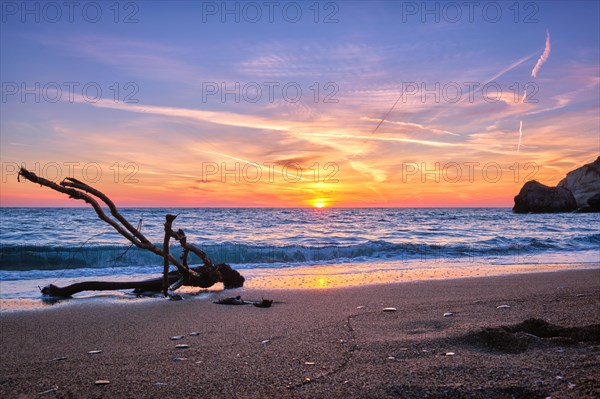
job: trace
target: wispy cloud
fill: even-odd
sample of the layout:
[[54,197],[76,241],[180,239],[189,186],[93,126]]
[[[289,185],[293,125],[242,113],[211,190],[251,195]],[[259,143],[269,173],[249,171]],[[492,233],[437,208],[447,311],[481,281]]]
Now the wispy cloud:
[[[383,76],[383,72],[379,66],[386,49],[378,48],[368,44],[358,44],[350,42],[341,42],[333,45],[326,41],[313,42],[278,39],[259,43],[249,49],[246,54],[247,58],[237,64],[236,70],[239,75],[273,79],[308,78],[313,79],[320,74],[334,77],[337,82],[346,81],[351,82],[359,78]],[[328,65],[327,69],[322,67]]]
[[[213,151],[201,150],[201,152],[209,154],[213,154],[247,164],[255,166],[260,171],[265,165],[260,165],[254,162],[230,155]],[[296,175],[288,172],[286,166],[288,165],[284,165],[281,169],[281,173],[287,177],[296,180],[308,181],[306,179],[296,174]],[[275,167],[275,165],[272,166]]]
[[421,130],[426,131],[437,134],[447,134],[455,136],[460,136],[459,134],[455,133],[445,130],[435,128],[431,128],[421,124],[409,122],[397,121],[387,120],[381,121],[378,119],[366,117],[362,117],[359,119],[373,122],[377,122],[384,123],[411,128],[415,128]]
[[182,82],[196,86],[200,85],[198,77],[203,76],[205,81],[221,81],[227,80],[222,72],[214,69],[210,70],[202,65],[191,63],[189,55],[193,50],[184,45],[178,45],[162,40],[134,39],[107,35],[89,35],[55,36],[47,35],[28,35],[31,39],[49,47],[59,50],[66,58],[89,61],[103,66],[107,66],[113,70],[119,70],[138,78],[156,79],[157,81]]
[[[207,111],[197,109],[121,103],[103,99],[89,105],[97,107],[115,109],[128,112],[159,115],[168,117],[181,118],[198,122],[205,122],[220,125],[261,130],[274,133],[279,133],[278,140],[280,141],[286,138],[300,139],[313,145],[326,146],[331,149],[339,151],[340,155],[347,154],[356,154],[368,150],[364,144],[342,143],[336,140],[322,141],[313,136],[301,134],[304,133],[317,131],[326,133],[335,134],[342,129],[346,132],[359,132],[356,128],[339,128],[339,122],[324,115],[309,122],[295,121],[284,119],[278,119],[274,117],[266,117],[254,114],[242,114],[223,111]],[[83,99],[76,99],[77,102],[84,103]]]
[[294,122],[288,121],[276,120],[255,115],[248,115],[219,111],[208,111],[186,108],[157,106],[149,105],[141,105],[121,103],[103,99],[91,104],[97,107],[116,109],[130,112],[141,113],[147,113],[195,120],[230,126],[272,130],[285,131],[291,131],[295,125]]
[[324,137],[336,138],[341,139],[365,140],[400,142],[410,143],[436,147],[446,147],[461,146],[462,144],[449,143],[445,142],[422,140],[398,137],[389,137],[369,135],[360,135],[342,134],[320,133],[298,133],[303,136]]
[[374,168],[362,162],[358,161],[349,161],[350,166],[356,171],[373,180],[379,183],[386,181],[387,177],[387,172],[383,170]]

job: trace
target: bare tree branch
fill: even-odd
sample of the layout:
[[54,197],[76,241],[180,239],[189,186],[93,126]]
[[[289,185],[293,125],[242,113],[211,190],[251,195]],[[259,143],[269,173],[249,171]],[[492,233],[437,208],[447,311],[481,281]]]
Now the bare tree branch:
[[[205,252],[187,242],[187,238],[184,231],[180,229],[176,232],[172,230],[172,224],[177,215],[166,215],[166,221],[164,227],[164,239],[162,248],[153,244],[137,229],[130,224],[119,212],[113,201],[100,191],[74,178],[66,178],[59,185],[21,167],[18,177],[18,181],[22,177],[28,180],[67,195],[71,198],[85,201],[92,206],[99,218],[109,224],[120,234],[136,246],[142,249],[148,250],[163,258],[163,276],[161,282],[163,294],[173,297],[173,291],[183,285],[202,287],[208,287],[222,281],[227,289],[243,286],[244,278],[227,264],[220,264],[215,266]],[[87,290],[132,288],[140,288],[148,286],[147,281],[140,282],[89,282],[79,283],[62,288],[51,285],[43,288],[42,293],[50,295],[69,296],[76,292]],[[180,262],[169,253],[169,245],[171,237],[179,242],[183,249],[182,262]],[[188,255],[191,251],[203,260],[204,266],[191,269],[188,264]],[[111,214],[116,220],[110,218],[104,211],[96,198],[100,199],[110,210]],[[169,272],[170,263],[178,268],[176,276]],[[152,280],[151,286],[155,287],[156,281]]]

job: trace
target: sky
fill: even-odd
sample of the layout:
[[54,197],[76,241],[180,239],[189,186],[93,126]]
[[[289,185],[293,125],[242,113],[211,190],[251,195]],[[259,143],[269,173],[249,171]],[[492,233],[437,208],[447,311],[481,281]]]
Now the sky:
[[269,2],[132,1],[126,2],[28,2],[2,1],[0,27],[0,108],[1,206],[86,206],[55,192],[16,178],[21,165],[50,180],[74,177],[102,190],[120,206],[159,207],[510,207],[523,182],[533,179],[556,186],[568,171],[594,160],[600,152],[600,3],[596,1],[368,2],[349,1]]

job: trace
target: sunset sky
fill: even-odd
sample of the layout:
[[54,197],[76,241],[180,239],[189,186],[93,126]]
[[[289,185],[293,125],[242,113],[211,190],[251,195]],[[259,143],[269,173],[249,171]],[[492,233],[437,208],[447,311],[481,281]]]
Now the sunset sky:
[[330,207],[513,206],[513,198],[527,178],[554,185],[569,171],[596,158],[600,150],[599,1],[480,2],[473,10],[460,1],[449,7],[446,2],[279,2],[271,8],[262,2],[141,2],[83,2],[76,9],[46,7],[44,2],[2,2],[0,46],[2,93],[0,126],[2,171],[0,202],[1,206],[79,206],[86,205],[30,183],[17,183],[16,170],[20,164],[54,181],[71,175],[103,190],[120,206],[251,207]]

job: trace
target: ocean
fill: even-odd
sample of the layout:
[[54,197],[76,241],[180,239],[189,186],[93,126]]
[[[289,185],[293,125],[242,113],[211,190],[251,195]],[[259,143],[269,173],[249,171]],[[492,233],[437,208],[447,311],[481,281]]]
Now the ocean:
[[[120,212],[153,242],[162,245],[165,214],[178,214],[173,228],[185,230],[189,242],[203,249],[215,263],[229,263],[246,277],[250,286],[279,287],[275,277],[286,277],[286,288],[305,288],[315,284],[322,287],[349,284],[387,282],[394,280],[438,278],[511,273],[525,271],[546,270],[549,264],[561,269],[597,267],[600,262],[600,214],[565,213],[516,215],[506,208],[454,208],[306,209],[126,208]],[[0,208],[0,300],[17,299],[40,299],[39,287],[51,283],[62,285],[85,280],[143,279],[159,275],[162,270],[162,258],[134,247],[99,218],[91,208]],[[170,249],[175,253],[181,252],[175,242]],[[334,280],[335,275],[346,275],[345,280]],[[197,258],[191,258],[191,263],[201,263]]]

